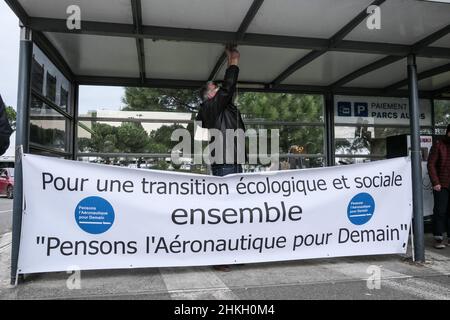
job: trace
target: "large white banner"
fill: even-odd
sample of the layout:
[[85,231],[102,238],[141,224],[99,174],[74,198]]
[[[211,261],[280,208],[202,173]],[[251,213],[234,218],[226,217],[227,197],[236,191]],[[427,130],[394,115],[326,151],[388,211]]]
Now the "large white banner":
[[124,168],[71,161],[33,155],[23,155],[25,209],[24,207],[19,262],[19,273],[95,269],[208,265],[258,262],[346,256],[405,253],[412,212],[410,162],[407,157],[348,166],[249,174],[239,174],[221,177]]

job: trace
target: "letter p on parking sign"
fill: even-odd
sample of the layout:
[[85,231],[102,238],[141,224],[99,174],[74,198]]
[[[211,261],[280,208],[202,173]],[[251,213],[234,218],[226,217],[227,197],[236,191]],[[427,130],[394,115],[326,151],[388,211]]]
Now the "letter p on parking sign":
[[354,112],[355,116],[360,117],[368,117],[368,103],[364,102],[355,102],[354,105]]

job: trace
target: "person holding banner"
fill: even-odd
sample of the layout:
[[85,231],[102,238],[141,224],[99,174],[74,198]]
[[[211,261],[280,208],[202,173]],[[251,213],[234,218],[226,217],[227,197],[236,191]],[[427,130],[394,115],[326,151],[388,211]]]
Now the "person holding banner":
[[447,233],[447,245],[450,245],[450,171],[450,123],[446,130],[446,135],[435,143],[431,149],[427,164],[429,174],[433,187],[434,202],[433,217],[433,233],[435,241],[434,247],[438,249],[442,249],[446,247],[444,240],[443,234]]

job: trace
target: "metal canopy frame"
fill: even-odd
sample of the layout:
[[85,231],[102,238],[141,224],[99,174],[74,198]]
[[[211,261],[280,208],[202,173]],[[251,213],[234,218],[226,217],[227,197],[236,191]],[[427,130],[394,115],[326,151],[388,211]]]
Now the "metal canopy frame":
[[[135,33],[138,34],[142,32],[142,8],[140,0],[131,0],[132,9],[133,23],[135,29]],[[145,72],[145,52],[143,40],[142,38],[136,38],[136,44],[138,60],[139,67],[140,79],[142,83],[144,82],[146,77]]]
[[[295,72],[301,68],[327,52],[328,50],[338,46],[349,33],[355,28],[365,19],[368,17],[369,13],[364,9],[353,19],[344,26],[338,31],[327,41],[328,43],[327,49],[319,50],[314,50],[309,53],[290,66],[274,79],[271,84],[273,86],[277,86]],[[370,5],[379,6],[386,1],[385,0],[376,0]]]
[[[29,16],[17,0],[5,0],[17,15],[25,27],[31,28],[37,42],[69,79],[80,85],[101,85],[138,86],[168,88],[199,88],[204,82],[191,80],[147,78],[145,70],[145,54],[144,39],[196,42],[266,47],[271,47],[312,50],[290,66],[268,83],[254,82],[240,82],[241,90],[254,91],[334,94],[399,96],[408,97],[407,91],[397,90],[408,83],[406,79],[384,88],[370,88],[348,87],[344,85],[364,75],[405,58],[410,54],[414,54],[418,57],[450,59],[450,49],[442,47],[434,47],[430,45],[450,33],[450,24],[411,45],[388,43],[345,40],[346,36],[358,26],[368,15],[364,7],[361,12],[328,39],[251,33],[246,32],[265,0],[254,0],[236,32],[143,25],[141,0],[131,0],[133,24],[87,21],[82,21],[82,30],[68,30],[65,20]],[[93,76],[74,74],[62,56],[46,37],[43,32],[52,32],[70,34],[82,34],[135,38],[139,67],[139,78]],[[375,54],[381,54],[386,56],[342,77],[330,85],[322,86],[296,85],[281,83],[289,76],[327,52],[341,52]],[[448,71],[447,64],[427,70],[418,75],[419,81]],[[427,98],[447,98],[442,95],[448,91],[448,86],[429,91],[420,91],[420,96]],[[205,81],[214,79],[224,62],[226,56],[224,51],[219,58]],[[371,5],[381,6],[387,0],[374,0]]]

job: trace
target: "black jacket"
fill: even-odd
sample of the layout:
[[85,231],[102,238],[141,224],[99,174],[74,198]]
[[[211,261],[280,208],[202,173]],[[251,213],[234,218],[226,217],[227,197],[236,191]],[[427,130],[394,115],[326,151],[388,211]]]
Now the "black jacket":
[[[222,86],[219,89],[214,98],[209,99],[201,104],[196,120],[202,122],[202,127],[209,129],[217,129],[222,132],[224,144],[223,153],[223,163],[225,163],[226,157],[226,129],[241,129],[246,130],[240,113],[236,106],[233,103],[233,98],[236,91],[236,86],[239,72],[239,68],[233,64],[227,68]],[[241,162],[237,156],[237,147],[235,142],[234,147],[234,163],[237,163]],[[218,160],[216,164],[221,164]]]

